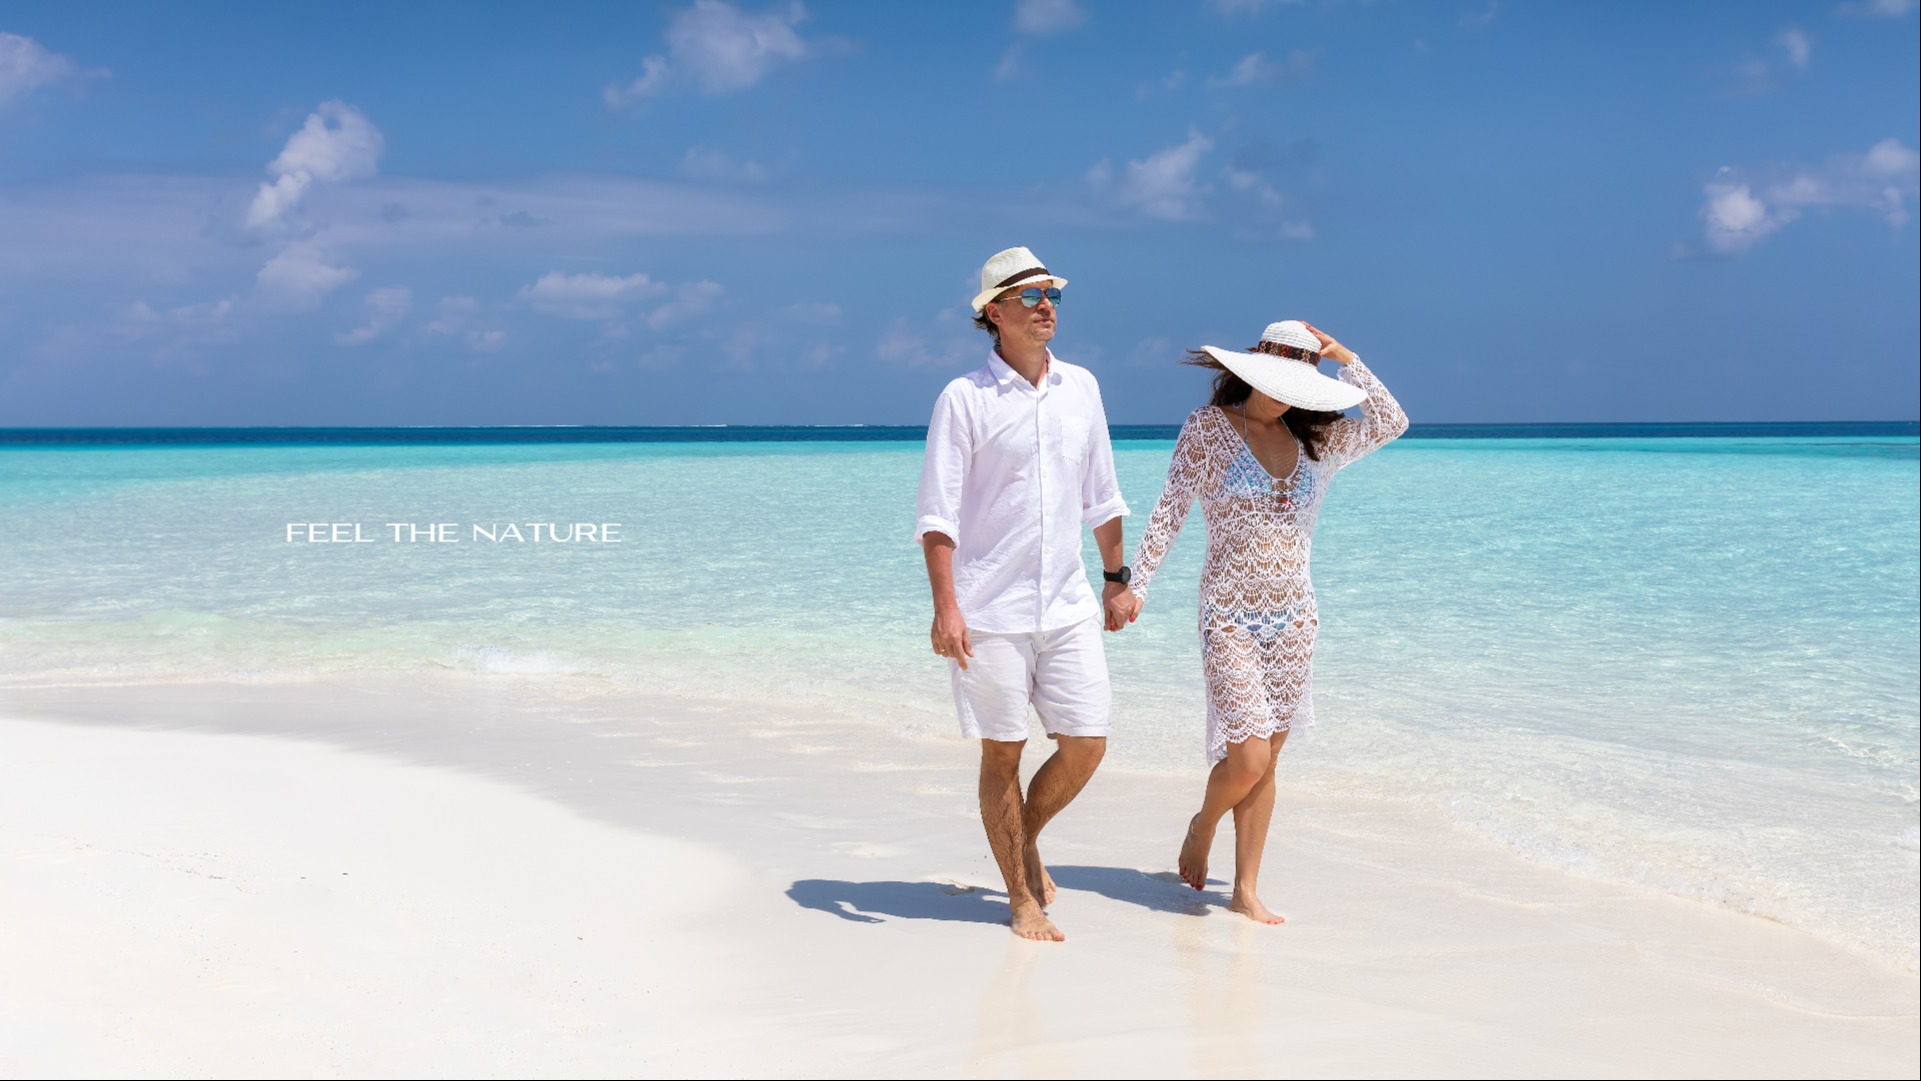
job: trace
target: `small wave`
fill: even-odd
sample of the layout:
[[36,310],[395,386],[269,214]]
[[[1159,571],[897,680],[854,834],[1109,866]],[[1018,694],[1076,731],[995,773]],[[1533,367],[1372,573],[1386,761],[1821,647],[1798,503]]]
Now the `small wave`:
[[593,670],[591,665],[574,657],[546,650],[518,651],[492,645],[459,646],[453,651],[452,668],[487,674],[542,675],[547,674],[567,675],[585,673]]

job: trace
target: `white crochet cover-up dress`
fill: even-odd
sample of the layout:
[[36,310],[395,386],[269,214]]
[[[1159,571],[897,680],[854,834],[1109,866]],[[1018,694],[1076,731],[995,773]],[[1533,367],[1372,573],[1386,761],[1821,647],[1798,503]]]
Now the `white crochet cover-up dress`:
[[1382,384],[1357,358],[1344,365],[1339,378],[1366,391],[1360,418],[1342,418],[1326,428],[1318,462],[1300,451],[1292,474],[1275,480],[1252,454],[1233,416],[1212,405],[1194,411],[1181,428],[1165,485],[1135,552],[1130,587],[1144,603],[1153,577],[1170,550],[1196,497],[1201,501],[1206,529],[1206,550],[1200,581],[1199,627],[1208,700],[1206,751],[1210,765],[1225,758],[1227,744],[1314,724],[1310,671],[1318,630],[1318,611],[1309,572],[1312,534],[1328,482],[1338,470],[1398,437],[1409,426],[1404,412]]

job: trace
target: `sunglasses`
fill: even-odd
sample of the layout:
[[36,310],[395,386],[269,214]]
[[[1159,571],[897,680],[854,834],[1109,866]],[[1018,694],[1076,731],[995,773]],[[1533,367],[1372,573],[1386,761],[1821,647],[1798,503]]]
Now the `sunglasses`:
[[1062,300],[1062,290],[1057,287],[1050,287],[1045,289],[1030,287],[1022,290],[1014,296],[999,298],[1004,301],[1018,299],[1024,307],[1031,309],[1036,308],[1044,297],[1050,304],[1058,306]]

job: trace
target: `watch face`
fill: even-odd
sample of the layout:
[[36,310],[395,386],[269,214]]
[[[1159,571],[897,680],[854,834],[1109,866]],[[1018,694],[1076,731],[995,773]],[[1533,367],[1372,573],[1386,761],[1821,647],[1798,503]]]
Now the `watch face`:
[[1116,572],[1102,572],[1105,580],[1127,585],[1131,582],[1131,568],[1125,564]]

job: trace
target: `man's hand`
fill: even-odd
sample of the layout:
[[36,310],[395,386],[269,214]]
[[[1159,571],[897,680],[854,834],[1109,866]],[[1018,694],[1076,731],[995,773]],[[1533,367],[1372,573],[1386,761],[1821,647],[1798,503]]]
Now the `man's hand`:
[[953,577],[953,557],[955,544],[952,538],[941,532],[929,531],[922,539],[928,573],[933,596],[935,615],[930,632],[932,650],[940,656],[953,658],[963,670],[967,668],[967,659],[972,656],[971,643],[967,626],[956,599]]
[[1137,618],[1143,603],[1127,586],[1114,582],[1106,583],[1103,593],[1103,604],[1106,621],[1105,630],[1117,632]]
[[933,650],[937,655],[953,658],[964,671],[968,666],[967,661],[972,655],[970,634],[964,618],[957,607],[937,611],[930,632]]

